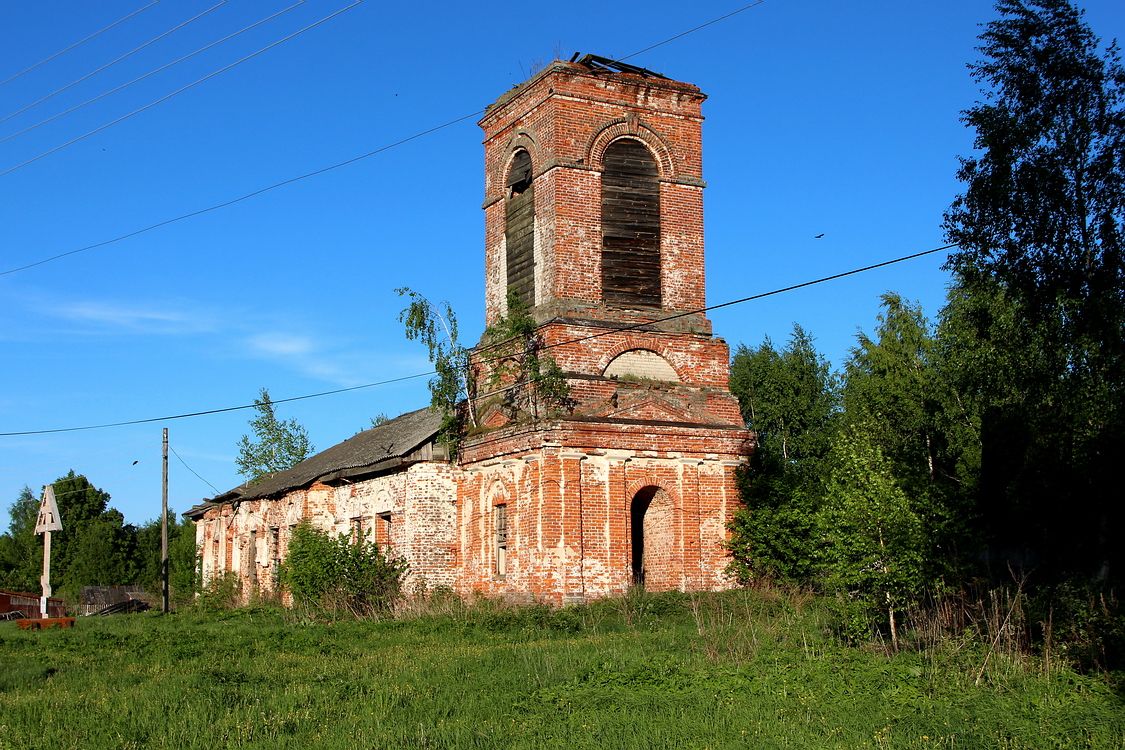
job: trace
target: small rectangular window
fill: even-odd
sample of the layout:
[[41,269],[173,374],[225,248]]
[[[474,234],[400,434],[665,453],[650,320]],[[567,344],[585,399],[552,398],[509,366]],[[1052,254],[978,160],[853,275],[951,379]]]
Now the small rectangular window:
[[258,555],[257,542],[258,536],[256,530],[251,530],[248,535],[247,544],[247,563],[249,583],[252,588],[257,586],[258,576]]
[[378,522],[376,530],[376,544],[381,549],[385,549],[389,547],[391,542],[392,514],[388,512],[378,514]]
[[351,537],[353,541],[358,541],[364,539],[363,518],[361,517],[353,517],[351,520]]
[[495,543],[495,570],[497,576],[502,577],[506,575],[508,542],[508,531],[507,508],[505,504],[494,506]]
[[279,576],[279,572],[281,561],[280,536],[280,531],[279,527],[271,527],[270,532],[269,543],[270,547],[269,551],[271,562],[271,580],[273,588],[276,590],[278,586]]

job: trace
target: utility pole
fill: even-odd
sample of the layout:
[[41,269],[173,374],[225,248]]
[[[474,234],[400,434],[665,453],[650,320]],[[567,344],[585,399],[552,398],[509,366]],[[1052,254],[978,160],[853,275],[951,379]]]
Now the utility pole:
[[50,582],[51,532],[63,530],[54,492],[53,485],[45,485],[44,491],[38,514],[35,533],[44,535],[43,573],[41,579],[41,589],[40,612],[42,618],[47,618],[49,614],[48,602],[52,594]]
[[161,557],[162,595],[162,612],[166,614],[170,611],[169,602],[169,563],[168,540],[168,452],[169,448],[168,435],[168,428],[163,428],[162,455],[162,508]]

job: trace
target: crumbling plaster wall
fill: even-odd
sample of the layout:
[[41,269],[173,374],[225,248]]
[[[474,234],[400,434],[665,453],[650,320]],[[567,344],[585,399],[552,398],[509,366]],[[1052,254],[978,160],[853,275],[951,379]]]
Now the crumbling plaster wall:
[[222,505],[208,510],[196,527],[197,541],[204,583],[230,571],[238,576],[244,600],[249,600],[255,592],[275,591],[277,565],[286,557],[293,530],[303,519],[329,534],[352,534],[357,529],[372,541],[378,537],[378,523],[385,523],[389,534],[380,541],[388,555],[404,558],[408,567],[406,586],[412,590],[424,586],[453,586],[455,496],[454,468],[442,462],[419,462],[402,471],[335,486],[320,483],[273,498],[252,500]]

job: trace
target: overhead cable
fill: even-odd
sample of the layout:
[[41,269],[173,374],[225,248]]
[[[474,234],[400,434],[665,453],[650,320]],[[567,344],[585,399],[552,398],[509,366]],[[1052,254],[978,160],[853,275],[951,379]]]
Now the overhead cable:
[[[881,268],[954,248],[957,244],[948,244],[942,246],[811,280],[693,310],[677,313],[653,320],[613,328],[544,346],[544,349],[561,347],[604,336],[646,327],[684,317],[754,301],[811,286]],[[1,432],[0,437],[22,436],[82,431],[176,420],[255,408],[258,404],[245,404],[237,406],[218,408],[165,416],[73,427]],[[434,375],[433,370],[425,372],[349,387],[279,399],[271,399],[272,404],[278,404],[310,399],[391,384]],[[511,386],[493,392],[478,394],[479,398],[510,390]]]
[[[483,109],[456,118],[440,125],[432,127],[368,152],[322,168],[276,183],[224,202],[173,217],[142,228],[125,233],[112,238],[51,256],[30,263],[0,271],[0,276],[21,272],[66,257],[113,244],[157,229],[236,204],[247,199],[369,158],[385,151],[446,128],[483,113]],[[765,0],[758,0],[735,10],[625,56],[621,60],[632,58],[642,53],[666,44],[762,4]]]
[[251,59],[312,29],[361,4],[364,0],[354,0],[351,4],[339,9],[304,27],[198,79],[128,113],[85,133],[0,172],[0,178],[83,140],[166,101]]
[[0,82],[0,87],[32,71],[110,30],[133,17],[157,4],[158,0],[153,0],[146,5],[129,13],[86,37],[60,50],[12,75]]
[[79,84],[146,48],[197,20],[207,15],[226,4],[229,0],[220,0],[220,2],[150,39],[129,51],[87,73],[79,78],[47,94],[0,119],[1,124],[41,104]]
[[307,0],[299,0],[294,3],[220,38],[117,86],[59,112],[47,118],[1,138],[0,143],[8,141],[56,120],[172,67],[229,40],[272,20],[304,4]]
[[186,469],[201,481],[207,485],[214,491],[216,495],[221,494],[221,491],[217,489],[217,487],[204,478],[199,474],[189,465],[180,456],[169,444],[169,449]]

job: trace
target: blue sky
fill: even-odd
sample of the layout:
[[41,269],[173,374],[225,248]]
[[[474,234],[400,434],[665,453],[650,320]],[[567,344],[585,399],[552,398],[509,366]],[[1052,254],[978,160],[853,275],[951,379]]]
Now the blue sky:
[[[262,386],[281,399],[427,371],[423,349],[403,337],[394,287],[407,286],[454,305],[466,342],[478,339],[483,318],[483,153],[475,116],[462,122],[335,171],[121,242],[0,277],[0,433],[74,427],[248,404]],[[117,236],[373,150],[479,110],[549,60],[579,51],[622,57],[736,9],[743,2],[554,3],[491,8],[475,3],[381,3],[368,1],[125,120],[0,177],[0,272]],[[938,4],[771,0],[629,60],[703,88],[708,303],[714,304],[942,245],[941,215],[957,192],[956,159],[973,145],[958,115],[979,96],[964,66],[973,58],[979,24],[994,17],[990,3],[957,0]],[[43,1],[0,5],[0,82],[142,7],[132,18],[0,87],[0,174],[151,103],[347,6],[350,0],[163,0]],[[56,434],[0,437],[0,507],[7,507],[25,484],[37,489],[73,468],[113,495],[111,503],[137,524],[159,514],[161,427],[168,426],[173,451],[220,491],[239,483],[233,459],[251,413],[243,411],[162,423]],[[842,366],[858,329],[872,330],[880,293],[893,289],[937,315],[948,282],[940,255],[712,313],[715,331],[730,343],[785,342],[795,321],[810,331],[834,366]],[[280,416],[301,421],[320,450],[350,436],[380,413],[393,415],[427,403],[424,379],[279,406]],[[293,4],[280,16],[113,94],[37,127],[33,126]],[[172,456],[170,502],[180,511],[214,492]],[[1125,31],[1125,7],[1117,0],[1089,0],[1086,18],[1105,42]],[[216,8],[145,48],[23,112],[19,110],[218,4]]]

